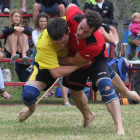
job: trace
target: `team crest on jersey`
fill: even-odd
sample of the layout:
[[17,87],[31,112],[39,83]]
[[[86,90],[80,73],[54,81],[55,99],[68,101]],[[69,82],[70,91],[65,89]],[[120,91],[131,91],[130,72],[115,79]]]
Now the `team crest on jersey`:
[[101,72],[99,73],[98,74],[98,75],[107,74],[106,72]]

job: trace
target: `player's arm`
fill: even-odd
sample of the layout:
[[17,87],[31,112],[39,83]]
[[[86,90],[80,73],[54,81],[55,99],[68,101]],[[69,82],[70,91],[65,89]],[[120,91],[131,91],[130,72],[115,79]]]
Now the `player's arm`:
[[80,68],[91,64],[93,62],[89,61],[85,63],[80,65],[72,66],[60,66],[56,68],[50,69],[49,70],[51,74],[54,78],[57,78],[62,77],[68,75],[76,70]]
[[80,65],[85,63],[89,61],[89,60],[84,59],[79,53],[78,51],[76,55],[74,56],[76,57],[69,57],[59,58],[59,64],[62,65]]

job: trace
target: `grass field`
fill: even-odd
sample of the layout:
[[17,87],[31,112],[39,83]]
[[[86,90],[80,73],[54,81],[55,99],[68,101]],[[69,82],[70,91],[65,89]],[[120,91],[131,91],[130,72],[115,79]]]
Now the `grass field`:
[[[115,134],[115,128],[114,123],[104,104],[101,100],[100,96],[98,94],[98,101],[89,101],[89,105],[91,110],[96,113],[96,117],[89,127],[85,129],[82,127],[83,119],[82,115],[79,111],[75,106],[69,107],[64,106],[61,98],[52,97],[47,99],[43,99],[39,104],[34,114],[30,117],[24,122],[20,123],[18,121],[18,114],[23,107],[24,107],[20,98],[22,87],[16,87],[13,91],[13,87],[6,87],[7,91],[13,95],[13,99],[7,100],[0,98],[0,128],[1,126],[0,135],[0,140],[139,140],[140,138],[140,111],[140,105],[135,105],[121,106],[123,122],[125,128],[126,134],[125,136],[119,136]],[[73,104],[72,100],[69,102]],[[9,106],[9,104],[13,105],[15,106]]]

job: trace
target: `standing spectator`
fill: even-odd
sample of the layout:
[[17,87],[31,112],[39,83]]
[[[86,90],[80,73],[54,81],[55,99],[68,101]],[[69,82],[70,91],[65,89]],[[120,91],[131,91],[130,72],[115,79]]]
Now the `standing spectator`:
[[[4,84],[3,76],[1,70],[1,66],[0,68],[0,94],[3,98],[8,99],[12,98],[12,96],[8,93],[6,92]],[[1,52],[2,50],[0,46],[0,63],[3,58],[3,53]]]
[[[131,27],[130,25],[130,30],[132,33],[132,37],[131,38],[132,40],[139,39],[140,39],[140,13],[137,12],[133,14],[132,17],[133,19]],[[136,60],[140,60],[138,57],[138,55],[140,51],[140,45],[139,43],[136,47],[135,57],[132,59]],[[131,46],[131,54],[133,52],[134,48],[135,47]]]
[[27,52],[29,48],[28,43],[28,36],[31,36],[31,32],[30,31],[27,27],[22,25],[22,21],[23,21],[21,12],[18,10],[14,10],[11,14],[9,20],[8,26],[4,26],[2,30],[4,38],[5,38],[5,45],[6,57],[10,58],[11,56],[11,60],[10,63],[13,64],[14,64],[17,59],[21,56],[22,56],[22,59],[27,66],[29,63],[29,59],[26,55],[26,51]]
[[102,28],[101,26],[100,28],[103,34],[106,41],[110,43],[115,45],[116,46],[115,50],[115,54],[117,57],[121,57],[123,55],[125,47],[122,42],[121,44],[119,41],[119,37],[117,31],[114,26],[112,26],[114,19],[114,11],[112,2],[108,0],[87,0],[84,6],[84,12],[88,9],[93,10],[91,11],[95,11],[100,14],[103,20]]
[[[26,82],[27,79],[30,74],[28,71],[25,70],[29,67],[30,64],[26,65],[22,62],[16,62],[15,65],[15,70],[18,76],[20,82]],[[28,41],[29,49],[27,54],[28,58],[33,58],[34,46],[32,40],[33,39],[28,39]],[[33,28],[29,26],[30,21],[28,17],[24,17],[23,20],[23,25],[25,25],[30,31],[32,34]]]
[[9,14],[10,12],[10,0],[0,0],[0,13],[3,12]]
[[36,0],[36,3],[34,4],[33,11],[33,20],[35,24],[35,22],[36,16],[41,12],[42,12],[52,15],[58,15],[58,13],[60,17],[63,17],[65,13],[65,6],[63,4],[63,0],[45,0],[39,1],[41,0]]
[[27,14],[28,13],[26,9],[26,0],[21,0],[22,5],[22,9],[21,10],[23,14]]

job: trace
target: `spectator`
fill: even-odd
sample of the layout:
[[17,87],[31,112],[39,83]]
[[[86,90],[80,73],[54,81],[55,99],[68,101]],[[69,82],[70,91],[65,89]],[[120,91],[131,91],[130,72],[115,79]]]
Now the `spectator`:
[[[28,71],[25,70],[29,67],[30,64],[26,65],[22,62],[16,62],[15,65],[15,70],[18,76],[20,82],[26,82],[27,79],[30,74]],[[28,39],[29,50],[28,50],[27,54],[28,58],[33,58],[33,56],[34,48],[35,48],[33,43],[32,40],[33,39]],[[30,21],[28,17],[24,17],[23,20],[23,25],[25,25],[30,31],[32,34],[33,28],[29,26]]]
[[26,0],[21,0],[22,5],[22,9],[21,10],[23,14],[27,14],[28,13],[26,9]]
[[[3,76],[1,70],[1,66],[0,68],[0,93],[3,98],[8,99],[12,98],[12,96],[8,93],[6,92],[4,84]],[[1,51],[1,46],[0,49],[0,63],[3,58],[3,53]]]
[[[103,20],[102,28],[101,26],[100,28],[104,36],[106,41],[110,43],[115,45],[116,46],[115,50],[115,54],[117,57],[121,57],[123,55],[125,47],[122,42],[121,44],[119,41],[119,37],[116,28],[112,26],[114,19],[114,14],[113,5],[111,1],[107,0],[87,0],[84,6],[84,12],[88,9],[95,11],[100,14]],[[109,8],[106,8],[107,7]]]
[[[140,37],[140,13],[137,12],[133,14],[132,17],[133,19],[131,27],[130,25],[130,30],[132,33],[131,39],[133,40],[138,39],[139,41]],[[135,57],[132,59],[136,60],[140,60],[138,57],[138,55],[140,51],[140,44],[139,44],[136,46]],[[135,47],[131,46],[131,54],[133,52],[134,48]]]
[[17,59],[22,56],[22,60],[24,61],[25,65],[28,65],[29,63],[29,59],[26,55],[26,51],[27,52],[29,48],[28,43],[28,36],[31,36],[31,32],[30,31],[27,27],[22,25],[22,23],[23,21],[21,12],[18,10],[14,10],[11,14],[9,20],[8,26],[4,26],[2,30],[4,38],[5,38],[5,47],[6,57],[11,57],[11,59],[10,63],[13,64],[14,64]]
[[58,13],[60,17],[63,17],[65,13],[65,6],[63,4],[63,0],[45,0],[39,1],[41,0],[36,0],[36,3],[34,4],[33,11],[33,20],[35,24],[35,22],[36,16],[40,13],[38,12],[42,12],[52,15],[58,15]]
[[0,0],[0,13],[3,12],[7,14],[11,13],[10,12],[10,0]]

